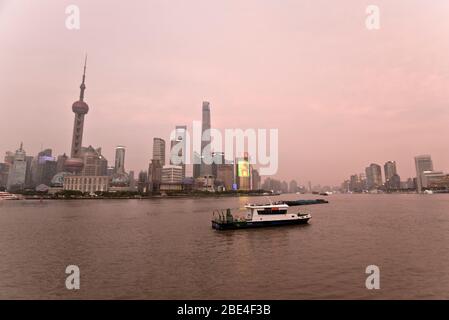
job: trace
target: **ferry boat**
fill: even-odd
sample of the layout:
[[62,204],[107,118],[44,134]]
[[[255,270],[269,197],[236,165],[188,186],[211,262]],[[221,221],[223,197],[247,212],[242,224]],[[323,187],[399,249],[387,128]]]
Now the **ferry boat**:
[[245,205],[246,210],[246,216],[239,218],[233,216],[230,209],[223,211],[214,211],[214,218],[212,221],[212,228],[219,230],[264,227],[288,225],[307,224],[312,215],[305,213],[292,213],[288,212],[289,206],[285,204],[274,203],[276,204],[269,204],[263,205],[251,204]]
[[18,200],[20,199],[17,195],[6,192],[0,192],[0,201],[3,200]]

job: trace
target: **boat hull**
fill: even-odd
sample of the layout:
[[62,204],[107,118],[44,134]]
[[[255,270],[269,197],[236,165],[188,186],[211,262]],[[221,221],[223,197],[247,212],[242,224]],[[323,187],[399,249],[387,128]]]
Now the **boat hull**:
[[212,221],[212,228],[219,230],[226,230],[245,229],[252,228],[269,227],[273,227],[291,225],[307,224],[310,218],[303,218],[301,219],[280,220],[274,221],[244,221],[226,222],[222,222]]

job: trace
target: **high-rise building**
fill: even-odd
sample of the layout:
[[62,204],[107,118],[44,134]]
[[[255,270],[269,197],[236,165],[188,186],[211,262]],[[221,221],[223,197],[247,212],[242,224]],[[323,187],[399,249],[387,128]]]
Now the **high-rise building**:
[[238,189],[241,190],[251,190],[251,167],[248,155],[246,152],[243,158],[237,158],[236,161],[236,168],[237,172],[236,176]]
[[234,182],[234,165],[232,164],[224,164],[217,166],[217,169],[216,182],[220,185],[226,190],[232,190]]
[[63,172],[65,169],[65,163],[67,159],[68,161],[68,156],[64,153],[63,155],[59,155],[57,158],[57,172]]
[[7,189],[10,190],[23,190],[25,186],[27,162],[26,161],[26,154],[23,148],[22,142],[19,149],[15,151],[14,160],[8,176]]
[[201,151],[201,159],[200,176],[208,176],[212,175],[212,168],[211,164],[212,162],[211,139],[211,131],[210,133],[211,126],[210,103],[205,100],[202,105],[202,128]]
[[164,140],[160,138],[154,138],[153,141],[153,155],[152,159],[155,160],[159,161],[160,165],[164,166],[165,164],[165,151],[166,147],[165,144],[165,140]]
[[217,176],[218,167],[225,164],[226,160],[225,161],[225,156],[224,152],[213,152],[212,155],[213,162],[211,166],[212,174],[214,177],[218,177]]
[[393,176],[397,174],[396,162],[394,161],[389,161],[384,164],[385,182],[387,183]]
[[137,184],[138,192],[142,193],[146,193],[148,190],[148,173],[145,171],[140,171],[138,177],[138,182]]
[[423,173],[426,171],[432,171],[434,170],[433,165],[433,163],[430,155],[420,155],[415,157],[416,179],[416,184],[417,192],[421,194],[423,187]]
[[136,187],[136,183],[134,175],[134,171],[131,170],[129,173],[129,185],[130,191],[135,191]]
[[296,193],[298,190],[298,184],[295,180],[291,180],[289,184],[289,193]]
[[377,189],[383,184],[382,179],[382,173],[381,166],[377,164],[372,163],[370,166],[365,169],[366,177],[366,185],[368,189],[368,190]]
[[260,190],[261,188],[261,177],[258,171],[259,170],[253,169],[251,171],[251,190]]
[[84,119],[89,110],[88,104],[84,101],[84,93],[86,88],[85,83],[86,70],[87,62],[87,55],[86,57],[84,65],[84,70],[82,78],[82,83],[80,86],[80,96],[78,101],[74,102],[72,106],[72,110],[75,114],[73,133],[72,138],[71,157],[65,162],[66,170],[70,172],[77,173],[81,172],[83,166],[82,153],[82,144],[84,124]]
[[80,175],[87,176],[108,176],[107,170],[108,166],[108,162],[106,158],[102,155],[101,148],[96,149],[91,146],[87,147],[83,147],[82,152],[83,168]]
[[185,177],[186,165],[186,142],[187,126],[176,126],[175,135],[171,141],[170,156],[170,165],[182,166],[182,174],[183,178]]
[[159,191],[159,189],[162,177],[162,165],[160,161],[161,160],[158,160],[152,159],[150,165],[149,163],[148,177],[149,187],[149,191],[155,192]]
[[164,184],[181,184],[183,179],[182,174],[182,168],[181,166],[169,165],[165,165],[167,166],[163,166],[161,174],[161,183]]
[[117,146],[115,150],[115,172],[118,174],[124,174],[125,172],[125,147],[123,146]]

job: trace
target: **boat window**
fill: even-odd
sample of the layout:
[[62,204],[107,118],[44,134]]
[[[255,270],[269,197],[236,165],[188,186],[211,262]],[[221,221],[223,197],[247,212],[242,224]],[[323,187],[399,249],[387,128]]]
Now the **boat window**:
[[288,211],[284,209],[272,208],[267,208],[259,210],[258,209],[258,214],[262,215],[271,214],[286,214],[287,212]]

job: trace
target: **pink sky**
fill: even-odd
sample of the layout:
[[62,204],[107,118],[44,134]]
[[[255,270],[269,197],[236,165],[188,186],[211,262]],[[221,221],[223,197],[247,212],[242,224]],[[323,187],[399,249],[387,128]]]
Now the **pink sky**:
[[[114,146],[127,146],[126,169],[138,171],[146,168],[151,155],[153,137],[167,138],[174,125],[191,125],[193,120],[201,120],[201,104],[204,99],[211,102],[212,126],[216,128],[279,128],[280,160],[279,179],[296,179],[302,183],[339,184],[351,174],[361,172],[372,162],[382,164],[389,160],[397,160],[399,174],[405,179],[414,175],[414,155],[431,153],[436,169],[449,171],[449,146],[446,139],[449,120],[449,0],[350,1],[252,0],[170,0],[126,1],[96,0],[50,1],[0,0],[0,153],[16,150],[21,140],[28,154],[35,155],[41,146],[53,148],[55,154],[69,153],[73,121],[71,104],[78,98],[84,52],[89,54],[86,97],[90,110],[86,118],[83,144],[102,148],[111,164],[114,160]],[[65,26],[65,7],[70,4],[79,5],[81,12],[81,30],[69,31]],[[365,9],[370,3],[380,6],[381,30],[370,31],[365,28]]]

